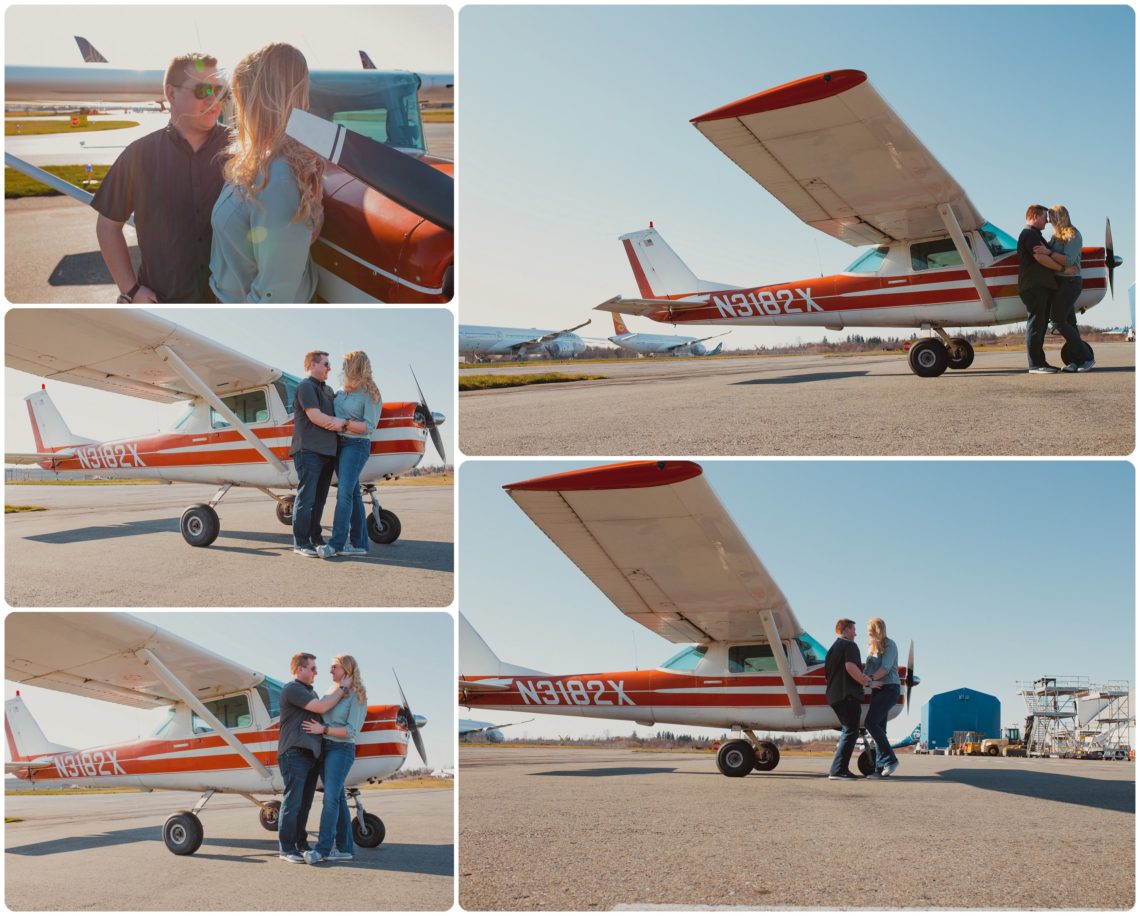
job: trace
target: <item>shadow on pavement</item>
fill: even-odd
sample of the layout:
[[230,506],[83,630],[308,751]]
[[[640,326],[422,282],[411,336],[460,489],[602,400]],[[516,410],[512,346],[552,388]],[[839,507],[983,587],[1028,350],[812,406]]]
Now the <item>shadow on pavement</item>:
[[1135,812],[1135,782],[1128,780],[1109,780],[1063,774],[1033,772],[1021,769],[1005,771],[963,769],[945,770],[930,779],[954,782],[972,787],[1043,800],[1060,802],[1104,810],[1131,813]]
[[[49,278],[49,285],[55,287],[63,286],[102,285],[113,284],[114,282],[99,251],[95,250],[81,253],[65,255],[54,268]],[[137,246],[131,246],[130,251],[133,263],[138,264],[139,258]]]
[[796,383],[828,381],[835,381],[866,376],[871,374],[867,371],[852,371],[848,372],[822,372],[771,378],[764,378],[752,379],[731,383],[735,385],[797,384]]
[[598,777],[647,775],[677,772],[675,767],[613,767],[576,770],[561,770],[540,772],[531,775],[540,776]]
[[[62,852],[72,852],[142,842],[161,842],[161,825],[147,827],[132,828],[90,835],[65,837],[53,840],[21,846],[8,845],[4,852],[11,855],[34,856],[49,855]],[[8,836],[10,841],[12,836],[9,831]]]
[[133,521],[111,526],[88,526],[74,529],[27,536],[21,539],[46,544],[66,544],[109,539],[164,532],[179,532],[179,523],[177,519],[154,519]]

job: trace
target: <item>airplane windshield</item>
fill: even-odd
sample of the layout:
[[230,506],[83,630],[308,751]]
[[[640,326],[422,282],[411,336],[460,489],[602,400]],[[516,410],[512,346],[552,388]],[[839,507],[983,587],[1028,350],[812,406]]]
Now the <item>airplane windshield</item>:
[[660,666],[660,668],[677,671],[694,671],[708,651],[708,646],[687,646]]
[[280,379],[274,382],[274,386],[280,398],[285,411],[287,415],[293,415],[293,401],[297,387],[301,383],[299,379],[287,373],[283,373]]
[[419,79],[415,74],[369,71],[341,71],[323,74],[319,84],[314,81],[310,86],[310,112],[386,145],[399,148],[426,151],[418,100]]
[[843,271],[849,273],[876,273],[889,250],[887,246],[881,246],[863,253]]
[[270,718],[275,718],[280,714],[279,703],[279,697],[284,685],[272,678],[266,677],[256,688]]
[[806,632],[795,638],[798,647],[805,662],[809,667],[824,663],[826,658],[826,649]]
[[156,727],[152,733],[152,737],[160,737],[170,729],[176,718],[176,707],[169,707],[166,711],[166,718]]
[[172,427],[175,431],[181,428],[186,424],[195,413],[196,407],[196,402],[192,401],[186,403],[186,408],[185,412]]
[[990,251],[995,257],[1002,254],[1011,253],[1017,251],[1017,244],[1016,240],[991,223],[985,223],[979,230]]

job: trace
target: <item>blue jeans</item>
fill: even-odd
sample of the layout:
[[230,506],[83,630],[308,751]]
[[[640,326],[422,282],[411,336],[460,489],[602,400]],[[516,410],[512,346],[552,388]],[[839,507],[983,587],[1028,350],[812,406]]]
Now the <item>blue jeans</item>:
[[1026,333],[1026,344],[1029,369],[1046,365],[1046,358],[1044,350],[1044,340],[1050,317],[1050,301],[1053,291],[1044,287],[1033,287],[1020,293],[1020,297],[1027,310]]
[[875,744],[876,752],[876,771],[880,771],[889,764],[898,764],[897,756],[891,747],[886,732],[890,712],[898,702],[901,689],[899,685],[889,684],[873,690],[866,718],[865,725]]
[[293,527],[294,547],[314,547],[323,542],[321,534],[321,519],[336,464],[336,458],[303,449],[293,457],[294,465],[298,478],[298,489],[293,508]]
[[337,466],[337,497],[332,534],[328,543],[337,551],[343,550],[349,540],[354,547],[367,548],[365,532],[365,511],[359,484],[360,475],[370,455],[371,443],[370,438],[350,437],[341,437]]
[[323,803],[320,821],[320,831],[315,851],[323,857],[328,857],[334,843],[340,852],[353,853],[354,849],[349,812],[345,791],[345,781],[355,759],[355,744],[351,742],[333,741],[325,739],[323,743],[322,758]]
[[1058,288],[1052,295],[1050,302],[1050,317],[1058,332],[1062,334],[1069,346],[1071,359],[1079,364],[1093,357],[1091,352],[1080,336],[1076,321],[1075,306],[1083,287],[1083,282],[1080,277],[1070,278],[1058,277]]
[[841,727],[839,740],[828,775],[834,776],[850,772],[850,760],[859,736],[861,701],[853,697],[847,697],[836,704],[830,704],[832,709],[838,717]]
[[284,783],[284,795],[280,809],[278,827],[279,849],[281,854],[300,853],[307,845],[306,824],[315,793],[319,772],[319,762],[310,752],[297,748],[290,748],[278,757],[278,764]]

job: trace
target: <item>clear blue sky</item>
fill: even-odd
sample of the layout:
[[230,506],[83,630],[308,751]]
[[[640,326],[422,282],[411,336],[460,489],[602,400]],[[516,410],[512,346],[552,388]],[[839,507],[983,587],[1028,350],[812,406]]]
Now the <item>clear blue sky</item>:
[[[826,647],[834,640],[834,621],[843,616],[859,621],[861,640],[868,617],[882,616],[904,656],[913,639],[916,671],[922,679],[910,711],[892,722],[891,735],[901,738],[920,721],[921,707],[932,695],[964,686],[998,697],[1003,724],[1024,720],[1024,706],[1013,685],[1045,675],[1081,675],[1097,681],[1135,680],[1135,604],[1134,469],[1128,462],[1048,461],[703,461],[706,478],[785,595],[803,627]],[[502,660],[554,674],[656,667],[677,648],[624,616],[507,497],[504,484],[587,465],[579,462],[467,461],[460,470],[460,611]],[[628,734],[632,725],[605,720],[543,715],[515,733],[547,736]],[[495,722],[514,721],[509,713],[475,709],[460,715]]]
[[[617,236],[652,222],[699,277],[741,285],[787,281],[840,271],[858,251],[803,224],[692,128],[689,119],[733,100],[827,69],[859,68],[963,187],[986,217],[1016,236],[1030,202],[1065,203],[1088,245],[1103,245],[1105,217],[1112,218],[1116,250],[1126,261],[1116,276],[1116,299],[1104,301],[1083,320],[1100,327],[1128,324],[1128,288],[1135,280],[1134,185],[1134,12],[1127,6],[671,6],[467,6],[460,12],[460,202],[463,223],[460,322],[527,327],[568,327],[592,315],[609,325],[592,307],[616,294],[638,295]],[[825,330],[735,329],[731,346],[820,338]],[[631,331],[668,330],[634,318]]]
[[[323,694],[332,686],[327,669],[332,656],[346,651],[357,659],[372,704],[401,703],[393,667],[414,713],[429,719],[422,733],[432,768],[454,765],[455,707],[455,680],[453,672],[454,619],[446,612],[329,612],[321,609],[308,612],[150,612],[135,615],[230,659],[284,682],[290,680],[289,660],[298,650],[317,654],[319,673],[314,687]],[[6,680],[5,699],[13,697],[18,688],[49,741],[79,748],[98,746],[149,734],[163,717],[159,711],[142,711],[34,687],[20,687]],[[413,748],[405,765],[414,769],[423,766]]]
[[[339,357],[352,349],[364,349],[370,356],[375,378],[385,400],[419,400],[409,363],[414,369],[431,409],[448,417],[440,430],[450,463],[455,461],[455,368],[453,319],[449,311],[442,308],[309,308],[287,309],[154,309],[156,314],[295,376],[303,376],[303,355],[314,348],[331,352],[334,368],[328,383],[339,385]],[[48,382],[48,391],[74,433],[101,440],[148,434],[177,421],[185,409],[60,382]],[[36,376],[5,368],[5,449],[11,452],[36,450],[23,398],[38,389],[44,380]],[[424,465],[437,465],[441,463],[429,438]]]

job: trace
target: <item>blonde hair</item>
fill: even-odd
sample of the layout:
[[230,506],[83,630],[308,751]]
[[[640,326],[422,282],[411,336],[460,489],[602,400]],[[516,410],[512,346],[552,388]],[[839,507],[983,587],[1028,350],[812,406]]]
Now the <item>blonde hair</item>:
[[342,654],[334,656],[333,663],[339,665],[344,671],[346,676],[352,678],[353,684],[351,691],[362,707],[367,708],[367,696],[365,686],[359,670],[359,666],[354,657],[348,654]]
[[237,186],[248,196],[262,190],[268,183],[270,165],[275,158],[283,157],[288,165],[300,194],[300,206],[291,221],[317,226],[323,217],[322,185],[325,168],[324,160],[285,134],[287,121],[294,107],[307,110],[309,106],[309,79],[307,63],[300,51],[288,44],[272,43],[244,57],[233,71],[231,84],[236,110],[236,130],[228,152],[230,157],[224,171],[225,179]]
[[1067,242],[1073,239],[1077,235],[1077,230],[1072,226],[1067,208],[1062,205],[1057,204],[1050,207],[1050,214],[1054,235],[1063,242]]
[[885,623],[882,618],[874,617],[868,622],[869,632],[868,646],[867,649],[869,655],[873,655],[881,657],[885,652],[887,647],[887,632]]
[[369,358],[362,349],[345,354],[342,370],[346,387],[354,389],[363,389],[371,398],[374,403],[380,403],[380,392],[373,379],[371,366]]

